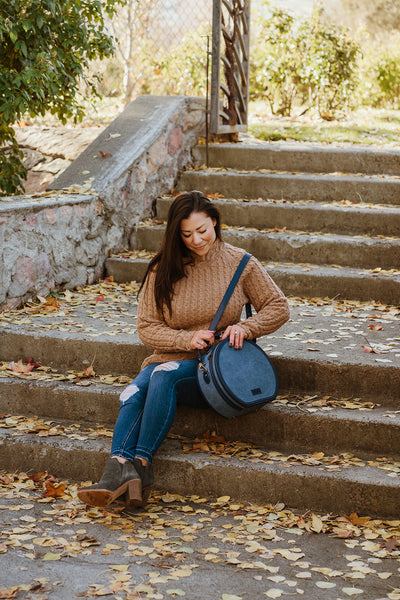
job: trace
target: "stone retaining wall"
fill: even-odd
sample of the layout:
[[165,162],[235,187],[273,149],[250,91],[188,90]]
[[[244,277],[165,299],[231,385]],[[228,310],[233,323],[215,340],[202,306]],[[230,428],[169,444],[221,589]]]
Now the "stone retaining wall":
[[13,202],[0,202],[0,304],[5,303],[4,307],[17,304],[33,294],[46,295],[51,290],[64,285],[71,287],[93,281],[101,275],[103,268],[107,229],[104,217],[103,205],[96,196],[82,195],[55,194],[41,199],[16,198]]
[[195,98],[143,96],[137,99],[89,146],[51,186],[54,193],[36,196],[22,196],[1,200],[0,205],[0,309],[15,305],[34,295],[46,295],[52,288],[70,287],[92,283],[102,275],[105,260],[110,250],[117,251],[134,243],[134,229],[138,221],[151,214],[153,200],[173,187],[180,170],[190,161],[192,149],[203,132],[204,122],[204,101]]

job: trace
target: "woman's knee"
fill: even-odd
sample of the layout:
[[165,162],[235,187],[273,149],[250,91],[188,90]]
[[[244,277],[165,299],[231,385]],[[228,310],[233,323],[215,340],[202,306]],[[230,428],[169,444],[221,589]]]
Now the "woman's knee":
[[121,407],[125,405],[128,401],[136,401],[141,398],[144,402],[152,372],[157,365],[147,365],[135,378],[122,392],[119,397],[120,405]]
[[163,363],[158,365],[153,371],[152,376],[156,373],[161,372],[168,372],[175,371],[180,368],[178,367],[180,366],[179,362],[175,361],[168,361],[170,362]]
[[136,383],[133,383],[123,390],[119,397],[119,400],[121,407],[140,391],[140,389]]

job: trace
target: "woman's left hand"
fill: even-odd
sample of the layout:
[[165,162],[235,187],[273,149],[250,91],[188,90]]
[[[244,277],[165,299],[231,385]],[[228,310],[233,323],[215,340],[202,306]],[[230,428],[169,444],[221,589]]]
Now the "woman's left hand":
[[222,340],[229,337],[229,345],[234,347],[236,349],[240,349],[243,345],[243,341],[247,336],[246,331],[241,327],[237,325],[233,326],[228,326],[220,339]]

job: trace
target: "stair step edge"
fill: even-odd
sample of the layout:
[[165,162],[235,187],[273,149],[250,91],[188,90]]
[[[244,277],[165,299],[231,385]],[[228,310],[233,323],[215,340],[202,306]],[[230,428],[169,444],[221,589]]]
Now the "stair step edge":
[[[331,406],[326,409],[314,407],[299,397],[299,403],[303,402],[304,409],[277,399],[256,412],[244,416],[238,420],[225,420],[210,409],[202,409],[178,405],[176,417],[171,432],[175,434],[192,437],[202,436],[204,432],[217,430],[226,440],[245,442],[293,453],[300,452],[321,451],[332,454],[352,452],[361,457],[369,457],[374,453],[400,458],[400,418],[395,404],[382,406],[367,402],[347,400],[343,405],[354,409]],[[15,424],[30,424],[33,429],[40,426],[45,430],[42,420],[52,421],[51,429],[62,432],[62,425],[74,414],[75,421],[70,421],[70,426],[92,429],[97,425],[112,429],[118,415],[118,397],[123,388],[94,384],[89,387],[82,387],[64,382],[40,382],[11,379],[0,380],[0,411],[3,415],[0,422],[4,428],[10,414]],[[367,409],[370,404],[375,407]]]
[[[400,478],[391,476],[376,467],[352,467],[334,472],[323,470],[318,466],[272,462],[272,464],[256,463],[233,457],[229,459],[220,458],[214,459],[204,453],[183,454],[174,440],[167,440],[161,447],[154,461],[156,483],[171,492],[188,495],[195,493],[217,497],[224,495],[243,501],[262,503],[284,502],[288,506],[319,511],[367,514],[371,516],[377,515],[397,518],[400,499]],[[20,469],[34,471],[46,470],[59,477],[65,477],[76,481],[89,480],[95,481],[99,479],[110,449],[110,441],[52,439],[29,435],[14,437],[0,430],[2,449],[0,468],[10,471]]]

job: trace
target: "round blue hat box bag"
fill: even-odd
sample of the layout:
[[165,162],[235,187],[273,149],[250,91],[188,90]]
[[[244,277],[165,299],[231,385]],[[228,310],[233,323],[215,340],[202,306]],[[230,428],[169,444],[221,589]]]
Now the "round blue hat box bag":
[[256,409],[275,398],[278,390],[278,381],[274,366],[267,355],[255,342],[245,340],[241,349],[235,349],[229,345],[229,337],[209,348],[202,356],[197,373],[198,383],[202,394],[208,404],[221,415],[227,418],[241,415]]

